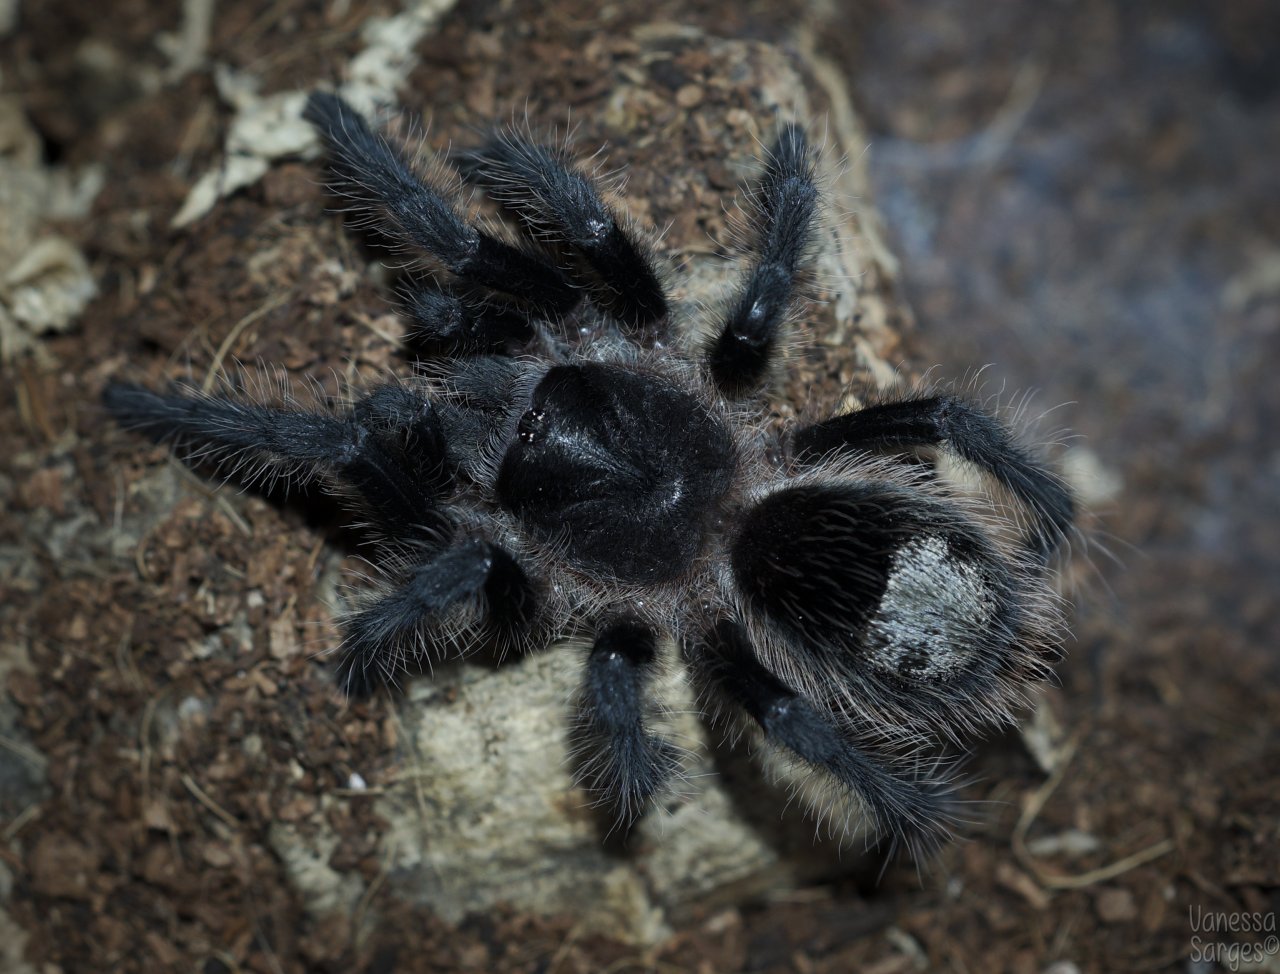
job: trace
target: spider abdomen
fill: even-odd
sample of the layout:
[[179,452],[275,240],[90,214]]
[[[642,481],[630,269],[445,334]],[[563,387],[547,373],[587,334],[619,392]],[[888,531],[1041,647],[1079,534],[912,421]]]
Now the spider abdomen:
[[735,581],[751,608],[788,636],[792,645],[843,670],[860,670],[914,683],[944,683],[981,669],[990,655],[988,644],[999,640],[1003,605],[1008,596],[989,544],[954,514],[897,488],[868,482],[835,486],[797,486],[774,492],[748,512],[734,540],[732,558]]
[[732,484],[738,452],[728,426],[696,397],[665,377],[616,364],[583,363],[551,367],[536,387],[502,463],[496,487],[499,502],[540,540],[562,540],[568,562],[627,584],[668,582],[686,573],[702,548],[708,520]]
[[998,616],[999,600],[997,590],[977,565],[956,556],[942,535],[925,535],[914,539],[896,551],[879,606],[868,626],[865,639],[867,663],[888,675],[919,682],[945,682],[971,669],[984,644],[995,640],[992,630]]

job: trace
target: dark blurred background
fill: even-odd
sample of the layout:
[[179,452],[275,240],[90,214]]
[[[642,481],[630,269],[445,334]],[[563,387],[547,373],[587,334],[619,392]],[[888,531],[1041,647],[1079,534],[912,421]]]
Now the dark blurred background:
[[[1280,583],[1280,396],[1280,131],[1280,3],[984,2],[973,0],[898,0],[877,5],[861,44],[853,88],[873,134],[869,151],[877,203],[889,224],[909,295],[944,375],[984,362],[1013,389],[1038,386],[1040,408],[1069,402],[1048,423],[1070,425],[1120,483],[1113,508],[1101,507],[1118,564],[1095,558],[1134,628],[1153,636],[1172,623],[1212,619],[1239,631],[1242,652],[1273,654],[1280,646],[1275,599]],[[1153,650],[1149,638],[1125,651],[1145,656]],[[1206,643],[1206,658],[1226,647]]]
[[1082,887],[1091,899],[1068,934],[1068,913],[1040,929],[1094,944],[1089,964],[1104,970],[1215,970],[1188,950],[1190,909],[1251,909],[1275,923],[1280,885],[1280,696],[1280,381],[1280,3],[1084,1],[992,4],[976,0],[886,0],[859,7],[868,27],[849,50],[855,98],[871,130],[869,153],[876,202],[888,224],[927,360],[947,376],[988,362],[987,388],[1039,389],[1035,410],[1052,408],[1045,425],[1075,430],[1067,463],[1095,479],[1093,541],[1077,593],[1076,642],[1063,669],[1063,711],[1084,742],[1046,813],[1107,835],[1171,835],[1177,848],[1167,860]]

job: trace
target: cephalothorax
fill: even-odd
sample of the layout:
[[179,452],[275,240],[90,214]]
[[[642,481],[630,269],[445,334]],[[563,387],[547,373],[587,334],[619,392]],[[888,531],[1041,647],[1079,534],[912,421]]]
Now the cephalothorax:
[[[343,690],[360,695],[413,665],[463,653],[488,641],[528,650],[584,629],[594,637],[572,720],[585,754],[577,777],[625,817],[635,816],[679,772],[679,750],[655,728],[651,681],[670,637],[708,712],[744,715],[775,745],[849,797],[882,833],[920,848],[938,840],[951,820],[939,754],[945,744],[1004,721],[1053,660],[1058,616],[1043,564],[1072,526],[1071,496],[994,418],[957,396],[916,394],[770,435],[759,405],[808,256],[820,204],[811,151],[799,126],[783,126],[750,199],[754,244],[740,283],[709,339],[698,338],[673,307],[641,235],[616,213],[565,153],[508,131],[454,161],[530,232],[527,243],[507,242],[465,218],[444,190],[419,176],[398,147],[335,95],[314,94],[305,113],[329,145],[337,191],[376,216],[380,231],[427,253],[436,275],[410,283],[403,300],[423,369],[324,410],[113,383],[104,398],[120,421],[241,474],[320,478],[369,520],[388,582],[348,614],[338,673]],[[1013,506],[983,505],[947,489],[918,451],[945,448],[994,481]]]

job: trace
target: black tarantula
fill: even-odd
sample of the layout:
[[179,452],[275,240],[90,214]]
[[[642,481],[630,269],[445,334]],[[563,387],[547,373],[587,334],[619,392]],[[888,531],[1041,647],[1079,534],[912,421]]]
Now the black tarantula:
[[[1073,503],[1068,491],[992,417],[956,395],[912,394],[771,435],[760,400],[809,256],[820,204],[813,152],[799,126],[783,126],[749,199],[755,242],[741,281],[710,339],[695,338],[674,312],[648,248],[565,153],[510,131],[454,158],[466,179],[485,190],[529,231],[525,244],[508,243],[466,219],[438,182],[421,178],[399,148],[336,95],[315,93],[304,112],[328,146],[336,188],[395,242],[425,250],[439,274],[411,284],[403,304],[425,366],[414,378],[387,382],[325,412],[266,405],[233,394],[157,393],[136,385],[111,384],[104,401],[120,422],[244,474],[319,478],[370,520],[391,582],[347,615],[337,679],[349,695],[365,694],[411,665],[459,655],[487,640],[524,650],[587,627],[594,635],[574,715],[575,736],[586,751],[577,779],[630,819],[679,771],[679,749],[655,728],[651,682],[670,636],[708,710],[746,716],[773,743],[847,797],[876,830],[919,850],[942,839],[953,820],[941,754],[946,744],[1003,721],[1054,660],[1058,615],[1045,564],[1072,526]],[[1000,509],[945,487],[918,453],[936,446],[983,472],[1012,503]]]

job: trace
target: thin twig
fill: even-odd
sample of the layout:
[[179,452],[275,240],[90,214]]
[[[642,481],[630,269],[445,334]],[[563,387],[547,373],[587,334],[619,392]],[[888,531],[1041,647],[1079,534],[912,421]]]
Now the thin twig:
[[223,362],[235,342],[249,326],[291,299],[292,292],[284,292],[277,295],[244,316],[236,323],[217,348],[201,387],[202,392],[207,393],[211,392]]
[[1040,885],[1048,889],[1062,890],[1083,888],[1106,881],[1161,857],[1175,849],[1172,839],[1165,839],[1105,866],[1078,874],[1061,874],[1045,869],[1026,847],[1026,837],[1032,825],[1062,781],[1084,735],[1082,729],[1077,731],[1060,750],[1056,769],[1027,803],[1013,832],[1012,843],[1015,854],[1021,863],[1031,871]]
[[205,792],[200,787],[190,775],[184,773],[181,777],[181,781],[197,800],[229,827],[234,830],[239,831],[241,827],[240,822]]
[[39,752],[33,748],[19,741],[0,734],[0,745],[22,758],[38,771],[44,771],[47,765],[47,759]]
[[13,840],[26,824],[38,816],[41,810],[41,802],[32,802],[7,825],[3,834],[3,839],[7,843]]

